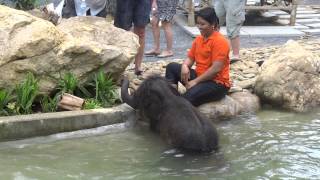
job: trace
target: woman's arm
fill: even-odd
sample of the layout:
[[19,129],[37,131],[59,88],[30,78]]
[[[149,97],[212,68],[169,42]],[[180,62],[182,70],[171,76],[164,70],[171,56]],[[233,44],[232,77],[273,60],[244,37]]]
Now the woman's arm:
[[188,57],[186,60],[185,59],[181,66],[181,82],[185,83],[183,84],[188,84],[188,80],[190,79],[190,72],[189,68],[191,68],[194,63],[194,59],[193,61],[192,59]]
[[188,82],[186,85],[187,90],[188,89],[201,82],[205,81],[212,80],[217,73],[220,72],[223,67],[224,63],[223,61],[214,61],[209,69],[205,72],[193,80]]

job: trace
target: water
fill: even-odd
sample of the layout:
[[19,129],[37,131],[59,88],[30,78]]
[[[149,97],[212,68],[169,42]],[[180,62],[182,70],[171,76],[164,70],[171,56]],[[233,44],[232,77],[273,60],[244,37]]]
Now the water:
[[59,134],[47,137],[43,137],[14,142],[0,143],[0,179],[54,179],[82,179],[89,180],[110,179],[114,180],[131,179],[143,180],[148,179],[192,179],[196,180],[215,179],[245,180],[252,179],[320,179],[320,110],[306,114],[297,114],[268,110],[264,110],[255,115],[242,116],[230,121],[223,122],[217,125],[218,130],[221,136],[221,147],[218,153],[199,155],[184,154],[165,145],[158,136],[150,132],[147,127],[127,128],[122,124],[90,130]]

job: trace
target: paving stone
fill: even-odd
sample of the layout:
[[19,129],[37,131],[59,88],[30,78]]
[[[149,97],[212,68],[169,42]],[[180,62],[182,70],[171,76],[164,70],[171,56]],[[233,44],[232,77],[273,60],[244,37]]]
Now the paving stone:
[[245,26],[241,28],[242,31],[247,33],[249,36],[256,37],[296,37],[303,36],[304,34],[304,33],[290,26],[249,26]]
[[288,15],[288,13],[284,11],[278,10],[269,10],[268,12],[272,13],[276,15]]
[[[296,18],[299,19],[314,18],[320,18],[320,14],[297,14]],[[279,15],[279,18],[282,19],[290,18],[290,15],[288,14],[286,15]]]
[[308,14],[319,13],[317,11],[313,10],[307,10],[299,11],[298,9],[297,14]]
[[310,18],[312,19],[297,19],[296,22],[299,23],[309,23],[316,22],[320,22],[320,19]]
[[307,30],[302,30],[303,32],[313,35],[320,35],[320,29],[305,29]]
[[320,23],[315,23],[313,24],[309,24],[305,25],[313,28],[320,28]]

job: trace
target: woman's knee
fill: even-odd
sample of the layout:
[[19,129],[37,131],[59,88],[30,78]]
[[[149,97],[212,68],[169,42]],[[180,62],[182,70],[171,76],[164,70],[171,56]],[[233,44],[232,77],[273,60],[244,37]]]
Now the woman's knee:
[[159,21],[157,17],[153,16],[151,22],[152,27],[155,28],[159,26]]

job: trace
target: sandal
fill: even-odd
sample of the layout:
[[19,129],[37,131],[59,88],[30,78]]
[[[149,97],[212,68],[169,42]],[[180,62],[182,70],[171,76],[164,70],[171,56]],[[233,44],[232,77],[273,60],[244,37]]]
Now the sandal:
[[230,64],[232,64],[236,62],[241,61],[242,60],[238,57],[234,57],[230,58]]
[[165,53],[163,52],[156,57],[161,58],[165,58],[173,56],[173,53]]
[[145,52],[144,55],[147,56],[156,56],[160,54],[159,52],[151,51],[147,51],[149,52]]

